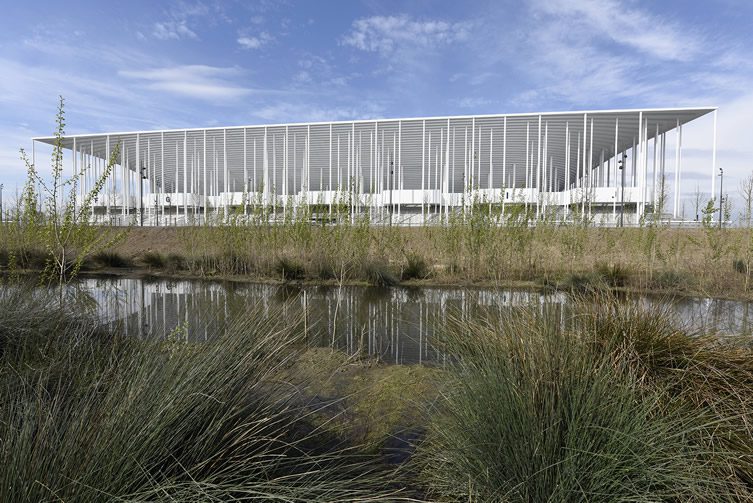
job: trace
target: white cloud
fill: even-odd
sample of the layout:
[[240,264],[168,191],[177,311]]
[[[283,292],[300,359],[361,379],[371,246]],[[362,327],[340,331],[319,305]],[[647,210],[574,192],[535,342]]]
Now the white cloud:
[[408,45],[429,48],[466,39],[469,35],[470,27],[469,22],[449,22],[441,20],[416,20],[404,15],[398,16],[375,16],[359,19],[353,22],[350,32],[342,38],[342,43],[364,51],[377,52],[386,56],[399,49],[401,45]]
[[363,108],[344,106],[322,106],[318,105],[283,102],[265,106],[253,111],[254,115],[263,120],[276,123],[291,122],[316,122],[376,118],[382,114],[382,107],[372,103]]
[[456,101],[459,107],[466,109],[475,109],[493,104],[494,102],[489,99],[481,97],[465,97]]
[[260,32],[257,36],[245,35],[239,36],[237,39],[237,43],[244,49],[258,49],[267,44],[273,41],[274,39],[269,33],[265,32]]
[[234,84],[230,79],[238,77],[241,72],[238,68],[228,67],[217,67],[205,65],[184,65],[140,70],[122,70],[118,72],[122,77],[146,81],[146,87],[153,90],[169,92],[193,98],[208,100],[229,100],[236,99],[251,93],[251,89]]
[[697,36],[666,20],[666,17],[659,17],[621,0],[560,0],[555,2],[548,0],[534,0],[533,7],[536,12],[556,17],[561,25],[581,37],[597,35],[614,43],[631,47],[653,57],[663,60],[689,61],[701,49],[701,43]]
[[228,23],[233,20],[225,14],[223,2],[211,2],[179,0],[169,6],[165,13],[166,20],[155,22],[152,26],[152,36],[158,39],[165,40],[198,39],[196,27],[210,27],[222,23]]
[[179,21],[172,21],[158,22],[154,24],[152,33],[154,37],[163,40],[168,40],[172,39],[176,40],[188,38],[191,39],[196,39],[198,38],[197,34],[188,27],[186,19]]

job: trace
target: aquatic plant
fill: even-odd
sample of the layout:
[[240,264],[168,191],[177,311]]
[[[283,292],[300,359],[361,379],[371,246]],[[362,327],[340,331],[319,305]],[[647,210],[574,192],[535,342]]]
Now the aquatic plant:
[[200,346],[177,337],[161,342],[124,337],[105,329],[72,302],[59,302],[60,296],[14,288],[0,291],[0,499],[4,501],[99,501],[106,499],[137,501],[222,501],[233,500],[316,501],[393,500],[399,498],[380,466],[309,420],[317,407],[302,399],[294,387],[280,380],[283,371],[293,366],[301,351],[301,321],[280,315],[261,317],[252,312],[228,325],[209,327],[216,336]]
[[445,501],[724,501],[749,500],[752,444],[748,426],[753,376],[750,352],[714,346],[709,339],[693,341],[688,335],[670,326],[658,313],[644,313],[608,300],[567,318],[564,327],[559,311],[530,309],[501,311],[499,319],[489,320],[453,317],[442,336],[443,349],[456,357],[440,399],[427,412],[429,427],[426,441],[419,448],[420,471],[430,496]]

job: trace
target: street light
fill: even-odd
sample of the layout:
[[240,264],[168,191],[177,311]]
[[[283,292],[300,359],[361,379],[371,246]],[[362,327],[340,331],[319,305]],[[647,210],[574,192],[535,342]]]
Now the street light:
[[624,227],[624,197],[625,175],[625,171],[624,166],[627,160],[627,155],[623,153],[622,158],[618,160],[618,168],[621,172],[621,187],[620,210],[620,222],[619,220],[620,227]]
[[719,228],[721,229],[722,227],[723,211],[722,203],[723,205],[723,168],[721,167],[719,168],[720,184],[720,191],[719,214]]
[[0,184],[0,224],[3,220],[3,201],[2,196],[4,185],[5,184]]

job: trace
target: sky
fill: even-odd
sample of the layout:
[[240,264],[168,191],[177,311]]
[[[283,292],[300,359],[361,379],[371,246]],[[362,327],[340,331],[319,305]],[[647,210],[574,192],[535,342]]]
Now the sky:
[[[31,137],[52,134],[58,96],[65,97],[67,133],[78,133],[311,121],[626,108],[718,106],[718,164],[725,169],[725,184],[734,198],[740,179],[753,173],[753,29],[753,1],[747,0],[647,0],[339,1],[335,0],[181,1],[76,2],[0,0],[3,14],[0,20],[0,181],[8,190],[23,183],[24,171],[18,148],[30,149]],[[709,189],[713,121],[708,115],[683,129],[683,194]]]

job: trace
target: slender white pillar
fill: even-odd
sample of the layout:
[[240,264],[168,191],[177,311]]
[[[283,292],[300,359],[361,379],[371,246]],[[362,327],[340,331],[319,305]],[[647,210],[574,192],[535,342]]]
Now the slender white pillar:
[[616,204],[619,192],[619,186],[620,184],[618,179],[619,175],[618,171],[619,161],[618,143],[619,133],[619,116],[615,120],[615,128],[614,151],[613,149],[614,157],[614,173],[615,189],[613,197],[613,220],[616,225]]
[[542,160],[542,150],[541,134],[542,118],[539,114],[538,119],[537,141],[538,143],[536,151],[537,160],[536,163],[536,218],[538,219],[540,215],[541,180]]
[[[402,155],[401,157],[402,149],[402,119],[398,123],[398,141],[397,170],[399,174],[398,181],[399,194],[403,195],[402,194],[403,185],[402,168]],[[398,198],[397,212],[398,216],[398,221],[400,221],[401,215],[401,201],[400,203],[401,195]]]
[[[421,167],[422,165],[421,182],[422,198],[421,205],[422,219],[425,223],[426,219],[425,210],[426,188],[425,180],[426,170],[425,162],[426,136],[426,122],[424,119],[422,122],[422,146]],[[429,150],[431,144],[429,141]]]
[[713,114],[713,128],[712,151],[712,161],[711,184],[711,198],[713,198],[715,193],[715,181],[717,173],[717,111],[718,110],[714,109]]
[[507,184],[506,165],[507,141],[507,117],[505,116],[503,120],[503,150],[502,173],[502,217],[504,218],[505,213],[506,193],[508,182]]
[[207,224],[208,206],[208,201],[207,172],[207,145],[206,141],[207,133],[206,129],[204,129],[203,134],[202,152],[203,156],[203,184],[204,206],[204,223]]
[[675,171],[673,183],[674,184],[673,211],[673,218],[677,219],[678,215],[678,211],[679,205],[678,206],[679,194],[679,186],[678,182],[679,178],[680,150],[680,129],[679,118],[676,122],[676,134],[675,157]]

